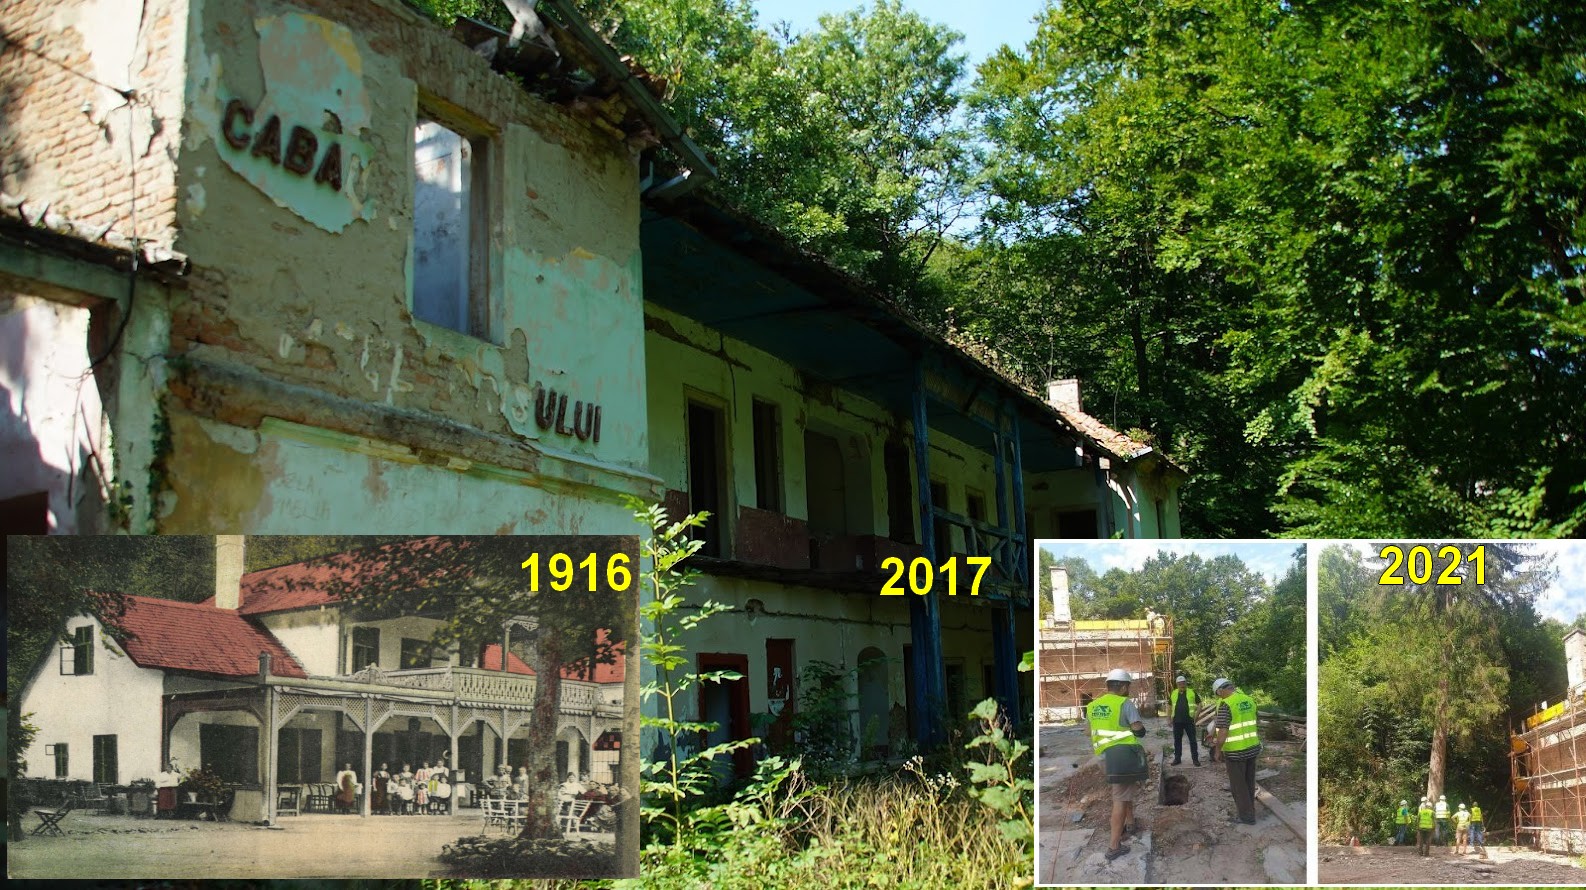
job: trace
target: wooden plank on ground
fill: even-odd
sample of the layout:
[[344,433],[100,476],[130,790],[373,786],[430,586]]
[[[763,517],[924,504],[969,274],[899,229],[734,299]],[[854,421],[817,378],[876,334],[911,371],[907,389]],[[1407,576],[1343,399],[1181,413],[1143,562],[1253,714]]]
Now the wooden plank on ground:
[[1306,835],[1303,820],[1284,803],[1258,784],[1255,791],[1255,798],[1267,806],[1271,812],[1300,838],[1304,839]]

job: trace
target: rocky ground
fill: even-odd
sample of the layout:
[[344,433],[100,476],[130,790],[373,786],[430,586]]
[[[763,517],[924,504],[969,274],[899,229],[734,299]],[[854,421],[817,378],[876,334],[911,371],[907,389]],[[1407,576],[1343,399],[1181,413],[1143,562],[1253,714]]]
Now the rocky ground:
[[[1165,721],[1149,720],[1146,742],[1152,761],[1152,778],[1141,788],[1135,814],[1143,833],[1126,841],[1132,852],[1110,863],[1103,858],[1110,842],[1110,793],[1099,760],[1092,754],[1088,735],[1082,726],[1040,729],[1037,877],[1042,884],[1261,884],[1270,883],[1301,884],[1306,882],[1306,842],[1258,802],[1256,826],[1230,822],[1233,806],[1222,765],[1189,766],[1188,751],[1182,767],[1167,766],[1168,781],[1181,775],[1188,788],[1188,801],[1178,806],[1158,802],[1164,760],[1171,765],[1171,731]],[[1258,768],[1259,781],[1301,819],[1306,819],[1305,760],[1297,742],[1268,741]]]
[[1454,855],[1449,847],[1433,847],[1430,856],[1422,858],[1414,846],[1324,846],[1319,850],[1319,877],[1322,884],[1360,884],[1383,885],[1419,884],[1434,885],[1486,884],[1522,886],[1541,885],[1586,886],[1586,871],[1574,859],[1507,847],[1489,847],[1485,856],[1478,854]]

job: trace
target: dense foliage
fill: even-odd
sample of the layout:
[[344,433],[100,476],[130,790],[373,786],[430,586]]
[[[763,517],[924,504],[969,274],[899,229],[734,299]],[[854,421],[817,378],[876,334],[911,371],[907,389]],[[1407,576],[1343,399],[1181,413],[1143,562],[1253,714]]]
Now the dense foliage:
[[1343,545],[1327,547],[1319,561],[1321,824],[1325,836],[1375,842],[1386,839],[1397,800],[1446,794],[1451,803],[1480,803],[1491,826],[1506,827],[1511,812],[1507,732],[1544,700],[1558,700],[1566,686],[1562,623],[1539,617],[1533,603],[1552,575],[1549,566],[1519,545],[1488,544],[1483,585],[1475,585],[1469,565],[1460,567],[1461,584],[1379,585],[1385,562]]
[[1053,559],[1043,551],[1040,588],[1043,615],[1052,608],[1048,566],[1061,565],[1067,569],[1071,594],[1070,607],[1074,619],[1142,619],[1149,608],[1172,619],[1174,671],[1188,676],[1194,689],[1209,697],[1212,679],[1226,675],[1260,703],[1294,715],[1307,712],[1305,640],[1306,626],[1305,548],[1297,548],[1287,572],[1275,584],[1248,568],[1237,556],[1225,555],[1211,559],[1160,551],[1134,572],[1116,568],[1098,575],[1084,558]]
[[[1104,422],[1151,437],[1194,474],[1182,497],[1185,532],[1199,536],[1564,535],[1586,531],[1586,239],[1586,5],[1552,0],[1412,4],[1080,1],[1048,4],[1025,47],[1001,49],[970,74],[956,34],[891,0],[875,0],[800,33],[759,22],[749,0],[584,0],[578,5],[618,47],[670,81],[669,106],[721,168],[713,194],[782,230],[791,240],[862,276],[898,303],[1033,386],[1046,377],[1080,377]],[[500,15],[500,0],[426,0],[439,15]]]

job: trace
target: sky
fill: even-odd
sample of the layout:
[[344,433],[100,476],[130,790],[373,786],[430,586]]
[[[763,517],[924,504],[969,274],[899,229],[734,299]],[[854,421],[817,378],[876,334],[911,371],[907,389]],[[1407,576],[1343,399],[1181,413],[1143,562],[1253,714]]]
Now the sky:
[[1060,559],[1071,556],[1084,557],[1092,569],[1101,575],[1114,568],[1132,571],[1140,569],[1146,560],[1161,551],[1184,555],[1195,554],[1206,560],[1229,554],[1239,557],[1248,568],[1265,576],[1270,583],[1275,583],[1288,571],[1294,550],[1304,544],[1299,541],[1237,541],[1110,540],[1106,541],[1054,541],[1041,544],[1040,548]]
[[[1539,597],[1536,603],[1537,610],[1543,617],[1551,617],[1567,624],[1586,611],[1586,541],[1527,541],[1518,543],[1523,549],[1533,552],[1540,558],[1551,557],[1554,575],[1547,588]],[[1369,543],[1357,542],[1353,545],[1363,553],[1373,553],[1374,547]]]
[[[1036,32],[1033,21],[1038,11],[1046,6],[1045,0],[905,0],[903,6],[915,11],[928,21],[949,26],[965,36],[960,49],[969,56],[969,70],[1005,43],[1020,50]],[[755,0],[760,26],[768,28],[779,20],[788,22],[795,33],[813,28],[822,14],[843,12],[868,4],[855,0],[840,3],[833,0]]]

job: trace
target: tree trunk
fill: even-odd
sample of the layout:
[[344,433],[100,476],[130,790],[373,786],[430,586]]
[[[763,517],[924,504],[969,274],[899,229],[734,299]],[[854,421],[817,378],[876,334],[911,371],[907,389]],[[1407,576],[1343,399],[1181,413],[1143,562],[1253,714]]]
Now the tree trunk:
[[1444,786],[1448,730],[1449,680],[1446,672],[1450,663],[1446,650],[1448,645],[1445,642],[1445,657],[1441,660],[1440,675],[1437,686],[1437,699],[1434,715],[1434,731],[1431,746],[1427,792],[1428,801],[1435,804]]
[[557,790],[562,777],[557,776],[555,747],[560,704],[560,686],[563,661],[561,641],[556,633],[540,628],[529,661],[536,674],[535,700],[528,732],[527,768],[530,779],[528,795],[525,805],[525,818],[521,838],[531,839],[560,838],[561,832],[557,822]]

